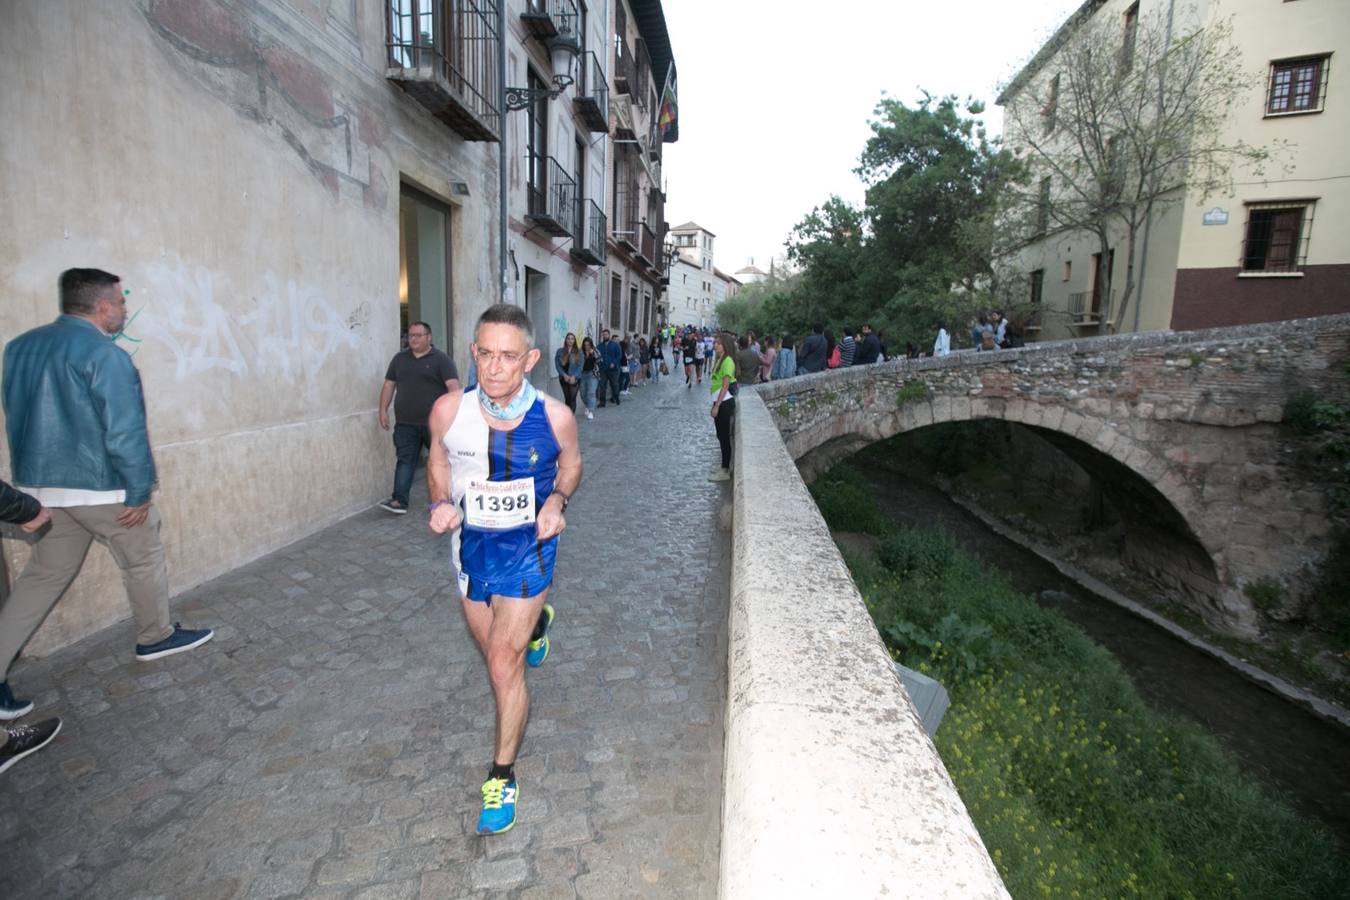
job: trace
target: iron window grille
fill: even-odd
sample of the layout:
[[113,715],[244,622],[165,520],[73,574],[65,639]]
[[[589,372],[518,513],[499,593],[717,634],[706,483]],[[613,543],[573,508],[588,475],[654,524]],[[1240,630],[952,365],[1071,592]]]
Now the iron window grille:
[[[391,69],[433,72],[447,83],[458,101],[494,134],[500,128],[500,111],[495,102],[500,89],[497,80],[498,35],[496,26],[497,6],[493,0],[386,0],[387,62]],[[484,139],[481,135],[470,139]]]
[[1294,113],[1320,112],[1323,108],[1329,71],[1329,57],[1324,55],[1276,61],[1271,64],[1266,110],[1267,116]]
[[1246,205],[1247,216],[1240,267],[1243,273],[1297,273],[1305,263],[1312,225],[1315,201],[1310,199],[1250,203]]

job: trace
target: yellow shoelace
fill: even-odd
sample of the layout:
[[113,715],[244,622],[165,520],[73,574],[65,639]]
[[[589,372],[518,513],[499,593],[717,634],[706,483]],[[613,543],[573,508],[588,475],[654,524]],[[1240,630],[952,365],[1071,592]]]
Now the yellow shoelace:
[[490,779],[482,785],[483,804],[485,809],[501,809],[503,796],[507,782],[503,779]]

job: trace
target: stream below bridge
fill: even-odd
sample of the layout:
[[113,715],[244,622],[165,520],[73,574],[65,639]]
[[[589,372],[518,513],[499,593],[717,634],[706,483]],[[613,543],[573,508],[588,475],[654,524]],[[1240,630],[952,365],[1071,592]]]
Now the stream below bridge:
[[987,565],[1002,572],[1016,589],[1061,612],[1116,657],[1146,701],[1155,707],[1193,720],[1220,739],[1250,771],[1306,815],[1322,820],[1338,837],[1343,847],[1350,849],[1350,732],[1251,682],[1222,663],[1145,620],[1081,587],[1040,557],[996,533],[936,487],[901,474],[868,466],[859,469],[875,488],[882,508],[904,525],[939,529]]

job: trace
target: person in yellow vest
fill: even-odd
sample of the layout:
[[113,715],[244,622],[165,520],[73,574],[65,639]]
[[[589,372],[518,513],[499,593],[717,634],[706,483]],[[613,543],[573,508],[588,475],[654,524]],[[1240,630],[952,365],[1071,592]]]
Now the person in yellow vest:
[[710,481],[719,482],[729,480],[731,461],[731,436],[737,386],[735,355],[736,349],[734,340],[728,333],[720,335],[715,345],[715,355],[711,368],[710,391],[715,397],[711,409],[721,453],[721,466],[708,476]]

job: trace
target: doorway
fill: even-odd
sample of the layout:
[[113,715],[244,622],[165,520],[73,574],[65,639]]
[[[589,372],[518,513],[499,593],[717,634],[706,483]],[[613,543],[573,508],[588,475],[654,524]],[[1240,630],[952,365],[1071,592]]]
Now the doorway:
[[451,248],[451,211],[448,206],[404,184],[400,189],[399,246],[400,262],[399,285],[400,346],[406,349],[408,328],[412,322],[425,321],[431,329],[433,345],[454,357],[452,345]]

